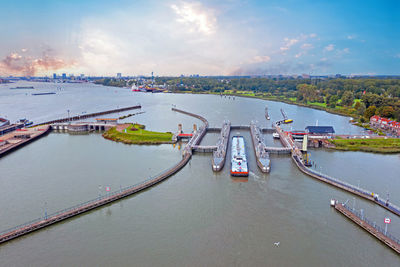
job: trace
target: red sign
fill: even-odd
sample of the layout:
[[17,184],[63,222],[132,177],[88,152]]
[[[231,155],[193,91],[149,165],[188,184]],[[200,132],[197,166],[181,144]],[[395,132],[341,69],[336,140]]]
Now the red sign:
[[107,186],[108,187],[105,187],[106,192],[107,191],[110,191],[111,189],[111,188]]
[[385,218],[384,221],[384,223],[389,224],[391,223],[391,219],[389,218]]

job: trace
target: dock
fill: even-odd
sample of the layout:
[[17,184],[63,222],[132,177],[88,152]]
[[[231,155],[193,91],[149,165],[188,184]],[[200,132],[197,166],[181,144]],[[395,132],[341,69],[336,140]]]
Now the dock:
[[51,131],[51,127],[47,125],[45,126],[30,128],[24,128],[13,131],[1,136],[0,147],[0,158],[11,152],[24,146],[46,135]]
[[250,129],[251,137],[256,158],[257,165],[260,169],[261,171],[265,173],[270,172],[271,164],[269,153],[266,149],[266,147],[260,128],[257,126],[255,121],[252,121],[250,125]]
[[400,239],[391,234],[387,231],[380,227],[376,225],[376,223],[369,220],[362,214],[364,213],[359,213],[346,205],[347,204],[339,203],[337,202],[339,201],[331,200],[334,201],[334,206],[335,210],[339,212],[346,217],[363,229],[379,240],[399,254],[400,254]]
[[180,112],[187,115],[195,117],[203,121],[204,125],[199,128],[199,130],[194,133],[192,138],[189,141],[183,152],[182,159],[176,164],[163,172],[140,183],[130,186],[121,189],[107,194],[107,195],[67,208],[45,216],[11,228],[0,232],[0,244],[54,224],[61,221],[68,219],[119,200],[144,190],[161,182],[173,175],[183,168],[188,163],[192,156],[192,146],[200,143],[206,132],[208,125],[208,121],[199,115],[184,111],[175,109],[174,111]]
[[213,172],[214,171],[221,171],[225,163],[226,158],[226,154],[231,127],[231,125],[230,121],[224,121],[221,129],[220,136],[218,139],[216,147],[217,147],[216,151],[213,152],[212,165]]

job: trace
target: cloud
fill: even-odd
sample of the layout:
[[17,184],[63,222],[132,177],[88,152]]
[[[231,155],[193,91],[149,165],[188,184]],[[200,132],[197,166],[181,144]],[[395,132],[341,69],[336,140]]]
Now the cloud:
[[205,8],[201,3],[195,2],[182,2],[178,5],[174,4],[170,6],[177,16],[176,21],[188,27],[189,32],[195,32],[202,33],[206,35],[212,34],[216,32],[217,24],[217,20],[214,14],[214,10]]
[[25,55],[21,55],[15,52],[8,55],[0,61],[0,73],[7,75],[20,75],[31,76],[42,73],[44,71],[54,71],[68,67],[73,66],[76,62],[67,62],[62,59],[56,57],[52,55],[52,49],[47,49],[42,52],[42,57],[34,57]]
[[324,51],[333,51],[334,49],[334,45],[332,44],[330,44],[324,48]]
[[400,58],[400,53],[399,53],[394,56],[396,58]]
[[284,37],[284,44],[285,42],[284,46],[280,47],[281,52],[282,51],[286,51],[290,49],[293,45],[299,42],[299,40],[294,38],[292,39],[290,39],[286,37],[285,39]]
[[263,63],[268,62],[272,59],[271,58],[270,56],[255,56],[251,59],[253,60],[250,60],[250,63]]
[[349,35],[348,34],[347,39],[352,40],[357,38],[357,36],[355,35]]
[[304,50],[308,50],[314,48],[314,46],[312,44],[308,43],[304,43],[300,48]]
[[313,33],[309,34],[310,39],[311,38],[314,38],[318,36],[316,35],[318,34]]

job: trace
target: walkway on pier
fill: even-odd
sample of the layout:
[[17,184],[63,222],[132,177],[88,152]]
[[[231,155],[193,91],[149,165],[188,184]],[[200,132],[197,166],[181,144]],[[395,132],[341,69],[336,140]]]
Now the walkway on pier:
[[192,148],[193,151],[198,152],[212,152],[217,150],[217,146],[207,146],[193,145]]
[[41,123],[35,125],[35,126],[40,125],[51,124],[58,123],[62,123],[67,122],[76,121],[88,118],[102,115],[114,113],[126,111],[136,109],[140,109],[141,107],[141,105],[137,105],[135,106],[127,107],[104,111],[100,112],[92,113],[81,115],[70,117],[54,120]]
[[376,194],[365,189],[352,185],[348,183],[319,172],[305,166],[301,151],[295,144],[292,138],[279,127],[279,125],[275,125],[276,129],[280,136],[280,140],[285,147],[291,149],[291,156],[293,160],[300,170],[304,173],[312,177],[331,185],[371,201],[383,207],[396,215],[400,216],[400,207],[397,206],[381,198]]
[[289,147],[267,147],[266,145],[265,150],[270,153],[281,154],[290,154],[292,149]]
[[208,125],[208,121],[204,118],[195,114],[180,110],[174,109],[174,110],[199,119],[203,121],[204,125],[194,134],[183,151],[182,160],[169,169],[159,174],[138,184],[126,187],[114,192],[110,193],[105,196],[100,197],[54,213],[49,215],[44,218],[40,218],[12,228],[0,232],[0,244],[48,226],[61,221],[100,207],[134,194],[161,182],[181,170],[188,162],[191,158],[192,154],[192,146],[197,145],[200,143],[206,132]]
[[351,208],[344,204],[339,203],[335,200],[334,208],[343,215],[349,219],[369,233],[388,246],[400,255],[400,239],[394,236],[382,228],[376,225],[376,223],[369,220],[365,217],[363,213],[359,213]]

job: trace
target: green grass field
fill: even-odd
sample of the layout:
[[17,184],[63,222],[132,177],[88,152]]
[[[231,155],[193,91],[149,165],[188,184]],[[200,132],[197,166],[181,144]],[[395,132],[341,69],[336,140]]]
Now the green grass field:
[[[104,133],[103,136],[104,138],[119,142],[130,144],[154,144],[171,143],[173,134],[168,132],[166,133],[150,131],[145,130],[143,125],[136,124],[132,124],[121,132],[117,131],[115,127],[112,128]],[[133,128],[137,130],[133,130]]]
[[362,151],[366,152],[385,153],[400,153],[400,139],[394,138],[389,138],[387,139],[381,138],[377,139],[335,139],[330,141],[335,145],[335,149],[341,150],[352,151]]

